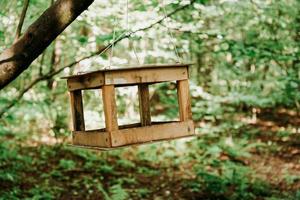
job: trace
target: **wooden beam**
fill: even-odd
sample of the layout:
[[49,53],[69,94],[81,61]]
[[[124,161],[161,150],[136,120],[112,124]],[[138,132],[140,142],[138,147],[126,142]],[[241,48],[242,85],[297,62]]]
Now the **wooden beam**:
[[191,120],[192,118],[191,106],[189,90],[189,81],[187,80],[180,80],[178,81],[177,82],[177,87],[178,101],[179,107],[180,121],[184,121]]
[[151,118],[150,105],[149,88],[148,84],[139,84],[138,87],[139,105],[140,119],[142,127],[143,126],[147,126],[151,125]]
[[124,85],[132,84],[147,83],[165,82],[169,81],[180,80],[188,79],[188,72],[187,67],[165,67],[157,68],[159,67],[155,67],[151,68],[147,68],[143,69],[143,68],[138,69],[120,70],[121,71],[114,70],[105,72],[105,84]]
[[110,144],[110,138],[109,133],[96,130],[94,132],[94,130],[92,131],[73,131],[73,145],[87,146],[96,147],[111,147]]
[[142,127],[125,129],[112,132],[112,147],[117,147],[127,145],[149,142],[164,140],[169,140],[182,137],[190,136],[194,135],[194,125],[192,120],[188,120],[188,121],[183,122],[163,123],[165,124],[154,125]]
[[85,76],[78,76],[73,78],[67,79],[67,82],[68,90],[71,91],[83,89],[87,89],[98,88],[104,84],[104,73],[99,72],[99,73],[90,74]]
[[104,85],[102,88],[102,93],[104,110],[105,118],[105,123],[106,127],[105,128],[107,132],[114,131],[118,130],[117,111],[115,96],[115,89],[114,85]]
[[[73,144],[83,146],[104,148],[111,148],[145,143],[158,141],[169,140],[185,137],[191,136],[195,135],[194,128],[193,120],[189,120],[184,122],[173,122],[161,123],[154,125],[142,127],[131,128],[113,131],[110,133],[102,131],[104,130],[82,131],[73,131]],[[109,143],[110,137],[109,139],[111,133],[112,144]]]
[[122,69],[104,70],[100,71],[92,72],[85,74],[78,75],[67,77],[63,77],[67,79],[68,89],[70,91],[85,89],[93,89],[100,88],[105,85],[125,86],[146,83],[154,83],[171,81],[182,80],[188,79],[188,66],[184,66],[178,67],[179,66],[169,67],[171,66],[165,67],[153,67],[151,68],[136,68]]
[[81,90],[76,90],[78,91],[73,91],[69,93],[70,95],[71,110],[73,123],[73,130],[76,131],[84,131],[85,129],[84,114],[83,110],[82,95]]

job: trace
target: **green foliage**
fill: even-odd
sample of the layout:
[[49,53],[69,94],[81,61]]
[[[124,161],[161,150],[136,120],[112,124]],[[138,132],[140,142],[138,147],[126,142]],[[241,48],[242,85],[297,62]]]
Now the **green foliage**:
[[120,184],[116,184],[118,185],[114,185],[110,187],[111,199],[114,200],[124,200],[128,199],[129,195],[126,191],[127,190],[124,190]]
[[[151,112],[157,115],[158,115],[163,112],[163,117],[169,119],[173,119],[177,117],[178,117],[178,103],[176,89],[175,90],[176,86],[174,83],[161,83],[163,84],[158,84],[154,86],[155,90],[155,96],[152,97],[151,106]],[[161,106],[163,106],[163,110],[158,110],[161,109]]]
[[4,31],[0,31],[0,41],[3,41],[5,37],[4,36]]
[[32,188],[29,192],[29,194],[32,196],[29,198],[36,200],[42,199],[49,200],[54,199],[53,193],[52,195],[51,192],[45,191],[45,189],[38,186],[34,188]]
[[223,164],[221,169],[217,173],[213,173],[201,170],[198,171],[197,176],[199,183],[197,190],[201,190],[206,191],[214,195],[222,197],[226,197],[228,199],[255,199],[257,195],[262,196],[269,195],[269,186],[264,183],[262,185],[258,182],[253,182],[248,178],[250,170],[244,167],[235,164],[230,162],[227,162]]
[[[300,199],[299,178],[293,171],[287,171],[282,174],[276,174],[279,182],[271,184],[252,163],[253,158],[285,155],[296,156],[285,162],[298,159],[297,152],[292,144],[297,144],[296,136],[299,131],[298,122],[300,107],[300,48],[299,43],[300,17],[300,2],[296,0],[275,0],[229,1],[196,0],[194,4],[169,17],[159,24],[150,29],[138,32],[115,45],[113,52],[109,50],[103,54],[94,56],[62,71],[56,76],[43,79],[27,91],[20,100],[16,100],[21,91],[42,75],[65,66],[104,47],[116,38],[129,31],[145,27],[164,16],[164,9],[161,1],[129,1],[128,25],[126,17],[126,1],[95,1],[92,6],[64,31],[50,47],[19,77],[0,93],[0,111],[11,103],[16,103],[0,120],[0,199],[103,199],[107,200],[138,199],[251,199]],[[107,153],[66,147],[64,143],[69,143],[70,115],[66,84],[59,77],[85,71],[98,70],[111,65],[118,67],[137,64],[136,55],[141,63],[172,63],[177,61],[177,52],[183,62],[191,62],[195,64],[190,67],[190,81],[193,117],[198,137],[186,141],[166,142],[119,150]],[[178,104],[175,82],[151,85],[150,90],[152,119],[157,120],[178,120]],[[24,2],[20,0],[16,1],[0,0],[0,52],[13,43],[16,27]],[[130,122],[139,119],[137,95],[129,89],[117,90],[118,115]],[[104,126],[102,104],[99,100],[99,90],[84,92],[85,121]],[[22,32],[49,6],[50,1],[31,0]],[[164,2],[167,14],[190,1],[170,1]],[[276,121],[263,115],[265,111],[271,112]],[[285,118],[281,118],[280,110],[286,110]],[[173,51],[175,45],[178,52]]]
[[149,189],[145,188],[142,188],[138,189],[134,192],[137,193],[138,198],[146,198],[149,194],[150,193]]
[[136,167],[135,164],[136,163],[131,162],[133,161],[127,160],[122,159],[117,161],[117,165],[118,165],[123,168],[132,168]]
[[138,169],[138,173],[142,174],[146,176],[150,176],[159,175],[160,173],[159,171],[155,170],[145,167],[139,167]]
[[76,163],[72,160],[68,160],[62,159],[61,161],[60,159],[59,166],[59,167],[63,169],[64,170],[71,170],[75,168],[76,167]]

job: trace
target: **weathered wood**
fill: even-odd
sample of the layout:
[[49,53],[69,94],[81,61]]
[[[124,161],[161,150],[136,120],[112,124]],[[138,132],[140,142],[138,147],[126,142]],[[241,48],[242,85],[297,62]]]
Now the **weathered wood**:
[[103,106],[104,107],[105,123],[106,127],[105,128],[107,132],[118,130],[117,111],[116,103],[115,98],[115,87],[112,85],[106,85],[102,87]]
[[159,69],[157,70],[164,68],[182,67],[185,68],[190,66],[192,64],[186,64],[175,63],[171,64],[153,64],[134,66],[118,68],[107,69],[103,69],[92,71],[80,73],[79,74],[62,77],[60,78],[64,79],[68,79],[77,77],[81,77],[92,74],[96,74],[99,72],[119,71],[128,71],[133,70],[135,71],[143,69]]
[[132,84],[145,83],[150,83],[161,82],[177,80],[182,80],[187,79],[188,76],[186,67],[164,67],[160,68],[149,68],[144,69],[142,68],[137,70],[133,69],[121,71],[109,71],[105,72],[105,84],[124,85]]
[[[184,65],[170,66],[158,67],[150,66],[143,68],[138,68],[103,70],[90,73],[67,77],[68,87],[71,92],[73,101],[73,106],[75,98],[78,103],[81,98],[81,89],[102,88],[102,94],[105,119],[105,129],[89,131],[84,131],[84,120],[77,122],[76,112],[81,110],[79,106],[74,106],[73,116],[74,124],[74,130],[79,130],[73,132],[73,144],[78,146],[107,149],[112,148],[150,142],[154,141],[169,140],[182,137],[190,136],[194,134],[194,125],[192,119],[191,106],[189,93],[188,70],[188,66]],[[169,81],[177,81],[177,88],[180,118],[180,122],[151,122],[150,102],[149,93],[149,84],[160,82],[166,82]],[[138,91],[141,123],[118,126],[117,111],[115,96],[115,86],[125,86],[128,85],[138,85]],[[82,105],[82,102],[75,104]],[[80,98],[76,98],[74,96],[80,96]],[[83,116],[83,110],[81,116]]]
[[112,144],[109,143],[109,133],[98,130],[88,131],[83,132],[79,131],[73,132],[73,144],[76,145],[94,147],[107,148],[111,148],[145,143],[166,140],[170,140],[185,137],[192,136],[195,134],[193,121],[189,120],[184,122],[172,122],[160,123],[155,125],[117,130],[118,131],[112,131],[111,134]]
[[139,104],[140,120],[142,126],[147,126],[151,125],[151,118],[150,105],[149,88],[148,84],[139,84],[138,87]]
[[142,143],[154,141],[173,139],[183,137],[194,135],[194,126],[193,121],[189,120],[188,121],[182,122],[165,123],[157,125],[147,126],[143,127],[126,129],[111,132],[112,138],[112,147],[116,147],[125,145]]
[[98,88],[104,84],[104,74],[102,73],[99,73],[95,74],[91,74],[87,76],[81,76],[74,78],[68,79],[67,82],[68,90],[71,91],[77,90],[80,89],[87,89]]
[[153,66],[151,67],[149,66],[145,68],[140,67],[134,68],[129,68],[105,70],[101,70],[84,74],[65,77],[64,78],[68,79],[68,90],[70,91],[82,89],[86,89],[99,88],[105,85],[125,86],[143,83],[152,83],[182,80],[188,79],[188,65],[182,65],[174,66],[172,65],[168,66],[164,66],[158,67]]
[[73,122],[73,130],[76,131],[84,131],[85,129],[84,117],[83,108],[82,98],[82,94],[80,90],[76,91],[69,92],[70,96],[71,110]]
[[190,101],[189,86],[189,81],[187,80],[181,80],[177,81],[177,89],[178,99],[179,109],[180,121],[184,121],[191,120],[192,118],[191,105]]
[[104,147],[111,147],[110,142],[110,138],[109,133],[105,132],[103,132],[96,130],[92,130],[94,131],[73,131],[73,145],[87,146]]

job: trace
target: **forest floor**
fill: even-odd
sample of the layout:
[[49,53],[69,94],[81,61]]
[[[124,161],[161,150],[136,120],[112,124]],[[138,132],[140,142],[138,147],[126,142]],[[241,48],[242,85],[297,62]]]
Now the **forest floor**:
[[259,113],[255,121],[238,128],[230,127],[223,132],[231,133],[217,136],[201,135],[187,142],[186,146],[182,147],[189,150],[180,151],[181,145],[175,142],[161,143],[106,152],[101,152],[79,149],[62,145],[48,145],[42,144],[29,146],[30,142],[16,144],[16,142],[3,142],[0,146],[1,153],[0,158],[0,199],[102,199],[108,200],[137,199],[264,199],[272,200],[281,199],[300,199],[300,143],[299,134],[292,131],[299,126],[300,119],[287,111],[265,112]]

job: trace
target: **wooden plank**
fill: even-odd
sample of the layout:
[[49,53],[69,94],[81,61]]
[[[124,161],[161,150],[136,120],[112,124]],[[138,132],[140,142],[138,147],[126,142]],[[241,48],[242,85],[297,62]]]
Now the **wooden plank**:
[[67,78],[68,91],[87,89],[95,89],[100,88],[104,85],[126,86],[141,83],[152,83],[182,80],[188,79],[188,66],[183,67],[166,67],[144,68],[132,68],[125,70],[120,69],[116,70],[101,71],[90,73],[74,76]]
[[106,85],[102,87],[103,106],[104,107],[105,123],[106,127],[105,128],[107,132],[118,130],[117,111],[116,103],[115,98],[115,87],[112,85]]
[[85,147],[90,147],[109,148],[125,146],[165,140],[170,140],[178,138],[192,136],[195,134],[193,121],[189,120],[184,122],[172,122],[160,123],[156,125],[149,126],[143,127],[130,128],[121,130],[114,131],[111,133],[113,138],[113,144],[111,147],[110,142],[109,133],[100,130],[84,131],[73,131],[73,145],[77,145]]
[[182,137],[191,136],[195,134],[194,129],[194,125],[192,120],[187,120],[189,121],[182,122],[178,122],[168,123],[156,125],[142,127],[126,129],[116,131],[112,131],[111,135],[112,137],[112,147],[115,147],[127,145],[136,144],[155,141],[164,140],[168,140]]
[[[127,124],[121,125],[117,128],[120,130],[123,129],[134,128],[141,127],[141,123],[134,123],[132,124]],[[155,121],[153,122],[152,120],[151,125],[157,125],[169,123],[180,122],[178,121]],[[100,128],[102,129],[88,130],[84,131],[87,132],[87,133],[95,131],[100,132],[106,132],[106,129],[104,128]]]
[[76,131],[84,131],[85,129],[84,117],[83,108],[82,98],[82,94],[80,90],[76,91],[69,92],[70,98],[71,109],[73,124],[73,130]]
[[67,82],[68,90],[71,91],[83,89],[88,89],[97,88],[101,87],[104,83],[104,73],[102,72],[98,72],[100,73],[96,73],[84,75],[79,75],[76,77],[68,79]]
[[151,125],[151,118],[150,105],[150,101],[149,88],[148,84],[139,84],[138,87],[139,104],[140,120],[142,126],[147,126]]
[[166,68],[159,68],[133,69],[125,71],[109,71],[105,72],[104,77],[105,75],[105,85],[109,85],[112,84],[117,86],[122,85],[126,85],[144,83],[148,83],[165,82],[170,81],[183,80],[188,79],[188,67],[168,67]]
[[193,64],[191,63],[183,63],[185,64],[179,63],[174,63],[170,64],[150,64],[135,66],[116,68],[108,69],[104,69],[93,71],[81,73],[76,75],[72,75],[63,77],[60,78],[63,79],[69,79],[77,77],[80,77],[88,75],[95,74],[100,72],[117,71],[126,71],[142,69],[150,69],[171,68],[169,67],[174,68],[174,67],[179,68],[183,67],[184,68],[188,67]]
[[181,80],[177,81],[177,87],[178,101],[179,107],[180,121],[192,120],[191,104],[190,102],[189,85],[189,81],[187,80]]
[[94,147],[110,147],[110,142],[109,135],[107,132],[95,131],[74,131],[73,134],[73,145],[87,146]]

